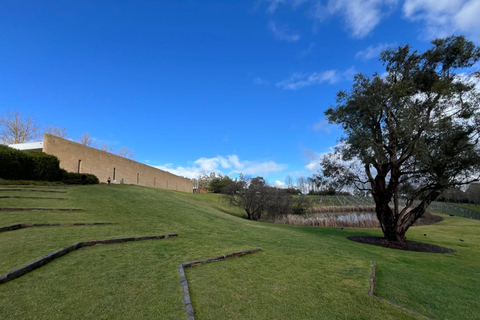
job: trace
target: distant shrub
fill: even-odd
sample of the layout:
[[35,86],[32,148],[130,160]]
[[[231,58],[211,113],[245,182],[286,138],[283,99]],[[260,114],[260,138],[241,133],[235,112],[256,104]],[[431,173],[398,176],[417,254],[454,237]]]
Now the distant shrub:
[[91,174],[74,173],[61,169],[60,181],[61,181],[66,184],[99,184],[99,180],[95,175]]

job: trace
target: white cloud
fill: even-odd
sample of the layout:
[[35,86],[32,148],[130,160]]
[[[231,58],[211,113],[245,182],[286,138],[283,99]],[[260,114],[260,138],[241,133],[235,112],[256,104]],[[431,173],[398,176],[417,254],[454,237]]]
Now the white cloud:
[[282,171],[286,169],[288,165],[282,164],[278,164],[273,161],[267,161],[263,162],[257,161],[241,161],[237,155],[229,155],[225,157],[221,156],[210,158],[202,157],[193,162],[193,166],[187,167],[180,166],[174,167],[172,163],[156,166],[155,167],[162,170],[167,171],[180,176],[191,178],[197,178],[199,175],[206,174],[213,172],[231,175],[242,173],[246,175],[266,175],[270,173]]
[[294,33],[290,32],[289,28],[285,26],[279,27],[278,27],[274,21],[270,21],[268,25],[269,30],[273,33],[274,37],[278,40],[284,40],[290,42],[295,42],[299,40],[300,40],[300,36],[298,33]]
[[316,17],[321,20],[324,20],[326,16],[330,15],[339,14],[343,16],[348,29],[349,29],[353,38],[362,38],[369,34],[380,22],[382,18],[389,14],[392,10],[397,2],[397,0],[329,0],[326,8],[320,5],[315,8],[316,12]]
[[275,187],[282,188],[286,188],[286,184],[283,182],[279,180],[275,180],[274,185]]
[[241,163],[237,155],[230,155],[228,156],[227,156],[229,161],[234,167],[235,168],[240,170],[244,168],[246,166],[242,163]]
[[336,146],[331,146],[333,147],[329,147],[329,151],[325,152],[316,152],[310,149],[304,149],[304,155],[305,161],[307,164],[303,167],[306,169],[310,171],[310,172],[314,172],[318,171],[321,167],[320,162],[325,155],[329,153],[333,153]]
[[423,21],[426,26],[422,35],[426,38],[445,37],[457,33],[461,33],[473,38],[474,41],[480,41],[480,1],[476,0],[406,0],[403,6],[403,12],[406,18],[413,21]]
[[370,46],[365,49],[360,51],[356,53],[355,57],[356,59],[369,60],[374,58],[379,57],[381,52],[389,48],[394,46],[394,44],[385,43],[381,43],[375,46]]
[[306,160],[307,165],[304,166],[304,168],[312,172],[317,172],[320,168],[320,162],[322,158],[327,152],[323,153],[317,153],[310,149],[305,149],[304,152],[305,162]]
[[233,170],[232,173],[241,173],[249,175],[267,174],[270,173],[282,171],[286,169],[287,165],[282,164],[278,164],[272,161],[265,162],[259,163],[255,162],[245,161],[245,165],[244,169],[240,170]]
[[297,73],[293,74],[290,78],[277,83],[276,82],[276,86],[288,90],[296,90],[303,87],[325,83],[334,84],[341,81],[347,80],[351,80],[356,72],[355,68],[353,67],[343,72],[339,72],[338,70],[331,70],[320,72],[315,72],[307,74],[305,73]]

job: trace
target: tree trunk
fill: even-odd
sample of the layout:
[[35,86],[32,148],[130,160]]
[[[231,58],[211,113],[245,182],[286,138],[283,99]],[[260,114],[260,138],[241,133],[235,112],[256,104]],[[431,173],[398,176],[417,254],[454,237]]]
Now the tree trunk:
[[427,195],[418,206],[407,212],[401,215],[396,216],[386,201],[377,202],[376,211],[377,217],[381,225],[384,236],[385,239],[390,242],[396,243],[401,246],[406,245],[406,233],[411,226],[424,214],[431,202],[435,200],[442,190],[434,190]]
[[377,219],[379,220],[385,239],[391,242],[399,243],[401,245],[405,245],[406,241],[405,233],[408,228],[404,231],[400,228],[398,228],[394,213],[388,204],[388,202],[381,202],[376,204],[376,209]]

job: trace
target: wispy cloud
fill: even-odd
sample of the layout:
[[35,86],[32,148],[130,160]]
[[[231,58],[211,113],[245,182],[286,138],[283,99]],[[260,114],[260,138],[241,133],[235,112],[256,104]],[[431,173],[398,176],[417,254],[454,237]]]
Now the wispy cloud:
[[269,5],[267,9],[267,13],[271,14],[275,12],[277,9],[279,4],[284,3],[285,3],[285,0],[268,0],[266,1],[270,4]]
[[227,156],[220,156],[209,158],[203,157],[194,161],[192,166],[175,166],[171,163],[155,166],[157,168],[178,175],[190,178],[197,178],[199,175],[206,174],[213,172],[231,175],[236,175],[240,173],[247,175],[267,175],[271,173],[283,171],[288,167],[284,164],[279,164],[273,161],[256,161],[240,160],[237,155],[229,155]]
[[367,48],[356,53],[355,57],[356,59],[369,60],[374,58],[379,57],[381,52],[391,47],[395,46],[395,44],[393,43],[380,43],[379,45],[373,46],[374,45],[367,47]]
[[313,125],[313,130],[316,131],[321,131],[326,133],[329,134],[333,131],[332,130],[335,126],[329,123],[328,122],[325,118],[323,118]]
[[308,47],[299,53],[298,57],[301,58],[301,59],[306,57],[312,53],[315,46],[315,43],[311,42]]
[[362,38],[368,35],[380,22],[382,18],[390,14],[390,13],[397,2],[397,0],[365,0],[361,1],[341,0],[329,0],[328,5],[328,10],[330,14],[341,14],[344,18],[347,26],[353,38]]
[[307,0],[292,0],[292,5],[293,9],[295,9],[302,5],[303,4],[309,1]]
[[268,24],[268,29],[273,33],[274,37],[278,40],[284,40],[290,42],[294,42],[299,41],[301,37],[300,34],[296,33],[292,33],[287,26],[283,26],[279,27],[274,21],[270,21]]
[[266,12],[269,14],[271,14],[275,13],[281,4],[286,4],[291,5],[291,6],[294,10],[301,6],[303,4],[309,1],[307,0],[261,0],[255,3],[255,9],[259,9],[257,8],[263,3],[261,2],[268,3],[268,4]]
[[429,39],[437,37],[443,37],[448,36],[454,33],[462,33],[472,38],[476,41],[480,41],[480,1],[476,0],[457,0],[453,1],[447,0],[440,0],[436,1],[430,0],[406,0],[403,6],[403,12],[406,18],[413,21],[423,21],[426,27],[423,29],[422,36]]
[[393,10],[398,0],[365,0],[361,1],[345,0],[329,0],[326,5],[322,5],[321,2],[317,2],[311,9],[310,15],[320,22],[324,22],[328,18],[333,16],[340,15],[344,20],[347,28],[353,38],[363,38],[369,34],[381,21],[385,17],[389,15]]
[[269,85],[270,83],[269,81],[259,77],[256,77],[253,79],[253,83],[256,85]]
[[305,73],[297,73],[293,74],[290,78],[276,83],[276,86],[282,88],[286,90],[296,90],[307,86],[316,85],[324,83],[333,84],[346,80],[351,80],[356,72],[355,68],[353,67],[342,72],[335,70],[330,70],[321,72]]

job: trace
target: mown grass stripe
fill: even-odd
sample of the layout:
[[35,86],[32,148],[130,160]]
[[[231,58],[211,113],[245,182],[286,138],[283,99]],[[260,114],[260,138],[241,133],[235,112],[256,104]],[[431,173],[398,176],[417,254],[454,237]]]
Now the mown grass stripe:
[[162,239],[178,237],[178,234],[174,234],[146,236],[123,238],[119,238],[83,241],[75,243],[57,251],[52,252],[24,265],[14,269],[0,276],[0,285],[10,281],[11,281],[40,267],[49,263],[54,260],[80,248],[103,244],[123,243],[126,242]]
[[390,304],[400,308],[404,310],[417,316],[423,317],[429,320],[435,320],[417,312],[407,308],[397,303],[390,301],[379,296],[374,293],[375,289],[376,269],[376,262],[372,260],[372,272],[369,281],[369,290],[368,294],[382,301],[384,301]]
[[178,269],[180,277],[180,282],[182,286],[182,292],[184,300],[185,310],[187,314],[187,320],[195,320],[193,306],[191,302],[190,293],[187,279],[186,278],[186,274],[184,268],[191,268],[211,262],[225,261],[228,258],[237,257],[241,257],[248,254],[252,254],[260,251],[262,249],[258,247],[248,250],[235,252],[219,256],[212,258],[208,258],[192,262],[186,262],[178,265]]

